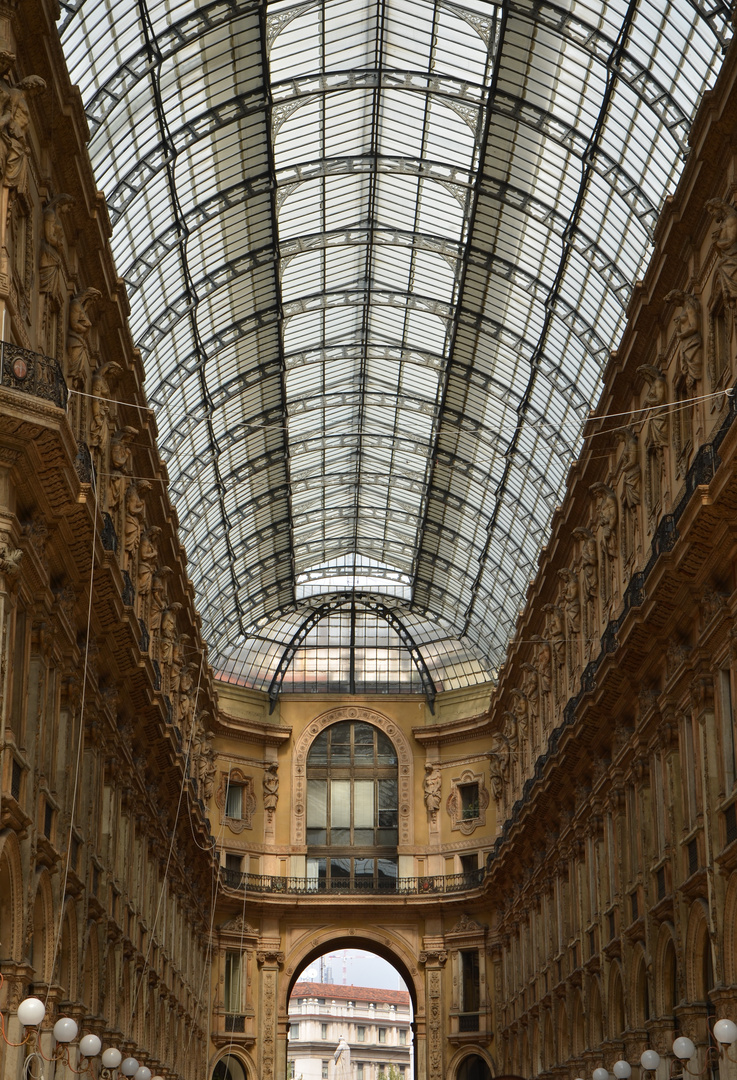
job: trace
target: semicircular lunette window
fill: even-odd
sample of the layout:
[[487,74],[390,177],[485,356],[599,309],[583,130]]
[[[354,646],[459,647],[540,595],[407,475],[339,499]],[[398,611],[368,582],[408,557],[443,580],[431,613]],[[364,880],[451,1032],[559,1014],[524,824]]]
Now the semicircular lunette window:
[[367,723],[344,721],[325,729],[313,742],[307,758],[307,878],[315,891],[394,891],[397,886],[398,801],[398,767],[396,750],[390,740],[378,729]]

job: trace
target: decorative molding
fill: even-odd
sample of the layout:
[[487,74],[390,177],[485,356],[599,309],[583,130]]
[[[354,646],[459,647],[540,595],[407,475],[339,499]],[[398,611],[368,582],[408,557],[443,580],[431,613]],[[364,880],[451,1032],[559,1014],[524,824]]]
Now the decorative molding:
[[[228,771],[221,771],[219,784],[215,796],[215,801],[221,812],[221,823],[227,825],[233,833],[240,833],[246,828],[251,829],[253,817],[257,804],[253,777],[244,773],[241,769],[232,768]],[[225,813],[226,799],[226,792],[229,784],[243,789],[241,818],[231,818]]]
[[[470,835],[477,828],[486,825],[486,813],[490,800],[489,792],[484,782],[484,775],[480,773],[475,773],[470,769],[465,769],[461,776],[451,779],[451,791],[446,803],[446,810],[451,819],[451,831],[460,831],[466,835]],[[472,818],[463,819],[462,814],[462,804],[459,790],[460,786],[473,783],[478,784],[478,802],[477,815]]]

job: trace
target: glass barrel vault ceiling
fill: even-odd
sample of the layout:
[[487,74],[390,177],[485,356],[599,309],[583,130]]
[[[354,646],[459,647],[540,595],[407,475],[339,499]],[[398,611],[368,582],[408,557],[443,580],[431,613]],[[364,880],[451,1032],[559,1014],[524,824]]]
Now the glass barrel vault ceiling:
[[[439,689],[487,679],[502,658],[609,353],[618,341],[632,284],[643,272],[659,207],[680,176],[695,106],[714,80],[730,30],[729,6],[714,0],[500,0],[310,0],[298,4],[277,0],[65,0],[60,25],[67,59],[86,106],[96,179],[108,198],[117,266],[129,285],[133,334],[140,348],[214,665],[229,677],[260,687],[272,686],[285,650],[299,640],[303,652],[284,686],[324,667],[325,649],[339,649],[346,620],[363,628],[355,649],[402,650],[387,612],[404,626],[416,649],[415,664],[396,661],[412,686],[424,664]],[[331,624],[305,637],[305,619],[324,611]],[[369,628],[372,610],[387,632]]]

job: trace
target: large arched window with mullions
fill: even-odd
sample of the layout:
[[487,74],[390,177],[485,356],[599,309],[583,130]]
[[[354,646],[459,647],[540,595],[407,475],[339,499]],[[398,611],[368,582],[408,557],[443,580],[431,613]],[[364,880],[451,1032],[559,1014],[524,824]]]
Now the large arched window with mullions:
[[313,742],[307,758],[307,874],[313,888],[330,891],[395,890],[397,885],[398,806],[398,776],[397,753],[391,741],[377,727],[358,721],[343,721],[326,728]]

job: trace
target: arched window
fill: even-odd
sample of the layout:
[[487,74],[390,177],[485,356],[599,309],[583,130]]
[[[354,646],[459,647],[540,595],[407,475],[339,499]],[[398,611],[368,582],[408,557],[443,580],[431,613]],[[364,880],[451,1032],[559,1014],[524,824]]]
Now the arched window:
[[326,728],[313,742],[307,758],[307,875],[315,889],[337,891],[382,889],[393,892],[397,883],[398,803],[398,771],[396,750],[386,735],[372,725],[357,721],[343,721]]

